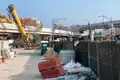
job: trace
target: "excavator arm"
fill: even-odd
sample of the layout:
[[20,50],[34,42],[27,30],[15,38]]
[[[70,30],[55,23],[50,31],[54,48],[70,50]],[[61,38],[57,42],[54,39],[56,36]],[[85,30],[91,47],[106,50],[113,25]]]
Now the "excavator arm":
[[33,36],[31,35],[27,35],[22,25],[20,20],[14,7],[11,3],[8,7],[8,11],[10,14],[11,16],[12,14],[12,17],[14,20],[17,26],[19,31],[22,35],[23,37],[26,41],[34,39],[33,38]]

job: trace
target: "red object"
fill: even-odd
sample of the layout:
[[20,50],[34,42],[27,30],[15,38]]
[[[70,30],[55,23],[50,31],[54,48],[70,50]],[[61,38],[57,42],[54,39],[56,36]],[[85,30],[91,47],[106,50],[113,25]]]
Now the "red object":
[[53,70],[43,71],[41,71],[41,75],[43,79],[48,78],[52,78],[60,76],[64,74],[64,68],[62,67],[58,68],[57,68]]
[[21,18],[20,20],[23,25],[35,26],[36,24],[36,20],[32,20],[31,18]]
[[41,44],[36,44],[36,47],[39,47],[40,45]]
[[61,66],[61,63],[59,57],[58,59],[49,61],[46,61],[38,64],[38,67],[39,71],[42,70],[46,70],[52,68],[54,68],[58,66]]
[[2,63],[4,63],[5,62],[5,58],[3,56],[2,58]]

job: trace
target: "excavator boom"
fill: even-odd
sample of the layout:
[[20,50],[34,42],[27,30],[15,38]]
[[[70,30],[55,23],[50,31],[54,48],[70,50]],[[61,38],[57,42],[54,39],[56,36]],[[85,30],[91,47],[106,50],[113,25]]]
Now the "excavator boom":
[[13,5],[12,4],[8,6],[8,11],[12,16],[17,26],[20,33],[21,33],[25,40],[31,40],[33,38],[32,35],[27,35],[23,27],[19,18],[15,9]]

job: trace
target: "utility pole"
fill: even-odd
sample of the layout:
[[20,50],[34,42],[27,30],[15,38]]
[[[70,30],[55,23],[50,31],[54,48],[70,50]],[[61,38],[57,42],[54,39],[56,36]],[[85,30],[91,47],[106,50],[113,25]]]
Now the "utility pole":
[[88,35],[88,40],[91,39],[91,35],[90,37],[91,33],[90,22],[89,20],[83,20],[85,21],[89,22],[88,23],[89,34]]
[[55,21],[54,19],[52,22],[52,27],[53,25],[52,30],[52,35],[50,39],[50,44],[51,42],[50,47],[53,47],[54,43],[53,45],[54,41],[54,31],[56,26]]
[[111,16],[111,35],[113,35],[113,21]]
[[49,45],[52,46],[54,46],[54,34],[55,28],[56,26],[55,21],[61,20],[65,20],[67,18],[59,18],[52,21],[52,39],[53,45]]

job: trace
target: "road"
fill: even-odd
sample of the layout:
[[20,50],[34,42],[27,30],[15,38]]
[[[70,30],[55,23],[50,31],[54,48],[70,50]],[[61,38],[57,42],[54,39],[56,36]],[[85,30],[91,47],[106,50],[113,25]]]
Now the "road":
[[[0,80],[44,80],[40,77],[40,73],[39,73],[37,65],[38,65],[39,61],[41,61],[42,57],[40,56],[40,52],[35,50],[28,50],[30,51],[26,50],[28,51],[22,50],[17,51],[17,53],[18,53],[16,57],[17,58],[7,60],[5,63],[0,63],[0,75],[1,73],[0,78]],[[46,79],[49,80],[51,79]]]

